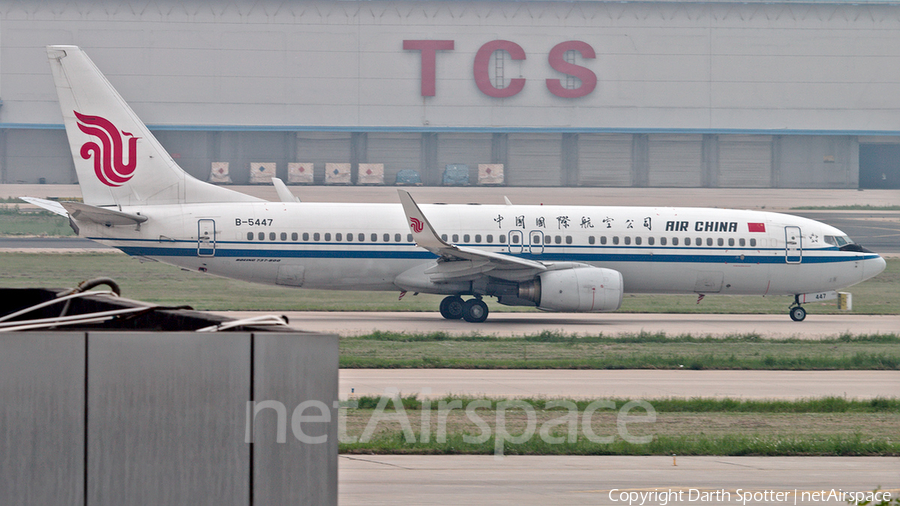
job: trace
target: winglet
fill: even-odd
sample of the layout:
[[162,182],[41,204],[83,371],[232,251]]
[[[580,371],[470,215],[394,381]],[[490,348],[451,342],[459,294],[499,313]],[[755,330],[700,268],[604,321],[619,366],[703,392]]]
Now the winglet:
[[429,222],[411,196],[406,190],[397,189],[403,209],[406,216],[408,226],[417,245],[437,255],[441,255],[441,250],[453,247],[441,239],[437,234]]
[[275,177],[271,178],[274,187],[281,202],[300,202],[299,198],[293,195],[283,181],[280,178]]

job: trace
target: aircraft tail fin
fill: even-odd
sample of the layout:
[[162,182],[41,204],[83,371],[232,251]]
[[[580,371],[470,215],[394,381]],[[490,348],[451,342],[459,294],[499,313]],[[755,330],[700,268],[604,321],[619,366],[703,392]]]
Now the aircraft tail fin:
[[217,202],[258,201],[259,199],[195,179],[180,168],[85,53],[78,46],[47,46],[47,52],[58,94],[63,118],[84,202],[94,206],[116,206]]

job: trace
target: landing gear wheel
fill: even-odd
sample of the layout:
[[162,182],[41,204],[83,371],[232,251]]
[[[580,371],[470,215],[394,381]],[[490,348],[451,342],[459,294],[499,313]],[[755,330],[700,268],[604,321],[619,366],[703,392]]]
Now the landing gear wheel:
[[463,311],[464,301],[459,296],[448,296],[441,301],[440,306],[440,312],[443,317],[450,320],[459,319],[463,318]]
[[792,320],[798,322],[804,320],[806,316],[806,310],[800,306],[797,306],[790,309],[789,314]]
[[485,321],[489,312],[487,305],[481,299],[471,299],[463,303],[463,311],[462,316],[465,321],[472,323],[479,323]]

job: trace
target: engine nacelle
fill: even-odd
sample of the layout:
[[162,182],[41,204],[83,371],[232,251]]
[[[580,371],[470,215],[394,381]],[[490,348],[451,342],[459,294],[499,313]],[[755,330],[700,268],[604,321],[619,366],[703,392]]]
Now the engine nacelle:
[[612,269],[589,267],[583,267],[543,272],[532,281],[520,283],[518,298],[535,302],[540,310],[567,312],[591,312],[614,311],[621,307],[624,286],[622,274]]

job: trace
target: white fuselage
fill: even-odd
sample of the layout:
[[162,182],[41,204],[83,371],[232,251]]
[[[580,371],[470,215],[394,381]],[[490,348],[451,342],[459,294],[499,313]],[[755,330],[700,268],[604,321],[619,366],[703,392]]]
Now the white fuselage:
[[[421,205],[436,232],[453,244],[545,262],[575,262],[622,272],[625,292],[781,295],[828,291],[854,285],[883,271],[885,263],[877,254],[864,251],[841,251],[831,238],[845,236],[839,229],[809,219],[768,212],[694,208],[457,205]],[[413,243],[404,212],[399,204],[339,204],[267,202],[239,203],[159,205],[122,208],[124,212],[145,215],[149,220],[139,226],[106,226],[82,223],[80,234],[135,255],[217,275],[261,283],[320,289],[401,290],[394,278],[419,264],[432,263],[438,257]],[[451,293],[457,290],[438,290],[434,293]]]

